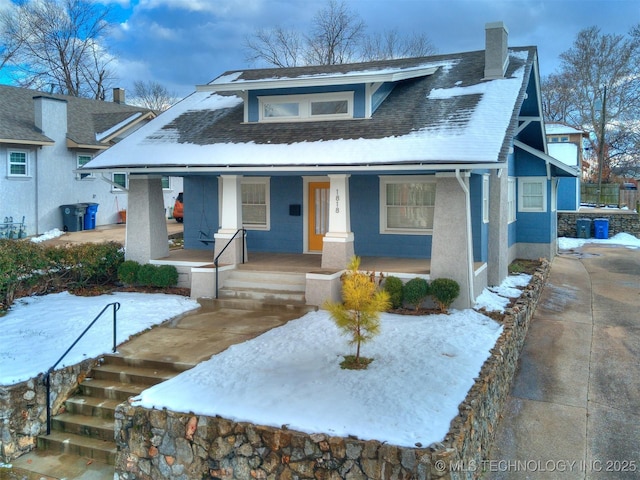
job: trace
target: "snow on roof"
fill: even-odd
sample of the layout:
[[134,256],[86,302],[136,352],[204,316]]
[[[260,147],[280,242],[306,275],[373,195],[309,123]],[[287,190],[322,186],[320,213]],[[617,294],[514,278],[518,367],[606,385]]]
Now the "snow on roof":
[[[414,82],[433,82],[422,98],[426,101],[406,113],[407,102],[387,112],[384,134],[376,137],[370,133],[376,119],[358,119],[343,121],[337,137],[314,139],[300,135],[294,140],[272,140],[271,136],[261,141],[257,138],[260,129],[278,129],[280,135],[294,129],[319,130],[332,122],[306,122],[271,124],[247,124],[240,121],[233,123],[228,119],[241,108],[243,100],[238,96],[213,92],[197,91],[87,164],[84,169],[106,169],[148,167],[229,167],[250,168],[271,167],[364,166],[427,163],[439,164],[456,163],[486,163],[499,161],[506,134],[512,122],[514,110],[522,90],[527,63],[531,58],[529,49],[510,51],[512,69],[505,79],[483,81],[475,68],[483,52],[469,52],[459,63],[469,62],[462,67],[453,62],[454,67]],[[420,127],[401,132],[388,129],[410,114],[418,119]],[[220,123],[226,116],[229,138],[211,140],[212,132],[218,135]],[[255,137],[244,137],[239,141],[237,132],[257,132]],[[350,129],[352,138],[341,138],[342,132]],[[434,114],[441,108],[445,112],[434,122]],[[443,84],[450,88],[434,88]]]
[[548,135],[573,134],[584,134],[585,132],[563,124],[557,123],[547,123],[545,126],[547,136]]
[[578,165],[578,146],[573,143],[565,142],[567,143],[548,143],[548,149],[549,155],[559,160],[565,164],[568,165],[574,166]]
[[131,116],[115,125],[110,128],[104,132],[96,133],[96,140],[101,141],[135,120],[141,116],[143,112],[136,112]]

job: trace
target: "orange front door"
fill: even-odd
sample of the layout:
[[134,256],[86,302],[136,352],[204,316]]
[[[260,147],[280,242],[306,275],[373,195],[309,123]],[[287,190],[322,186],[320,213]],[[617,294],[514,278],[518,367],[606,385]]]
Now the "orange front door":
[[329,225],[329,196],[330,182],[310,182],[309,187],[308,210],[309,214],[308,237],[308,251],[322,251],[324,234],[328,231]]

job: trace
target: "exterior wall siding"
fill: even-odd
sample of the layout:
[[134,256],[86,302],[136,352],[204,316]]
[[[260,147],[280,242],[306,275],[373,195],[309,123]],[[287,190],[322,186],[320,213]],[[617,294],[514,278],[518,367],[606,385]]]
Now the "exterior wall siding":
[[488,259],[488,239],[489,231],[488,224],[483,222],[482,213],[483,207],[482,203],[483,193],[483,175],[471,175],[470,180],[471,219],[472,223],[473,247],[474,262],[486,262]]
[[576,211],[579,207],[578,201],[580,193],[579,186],[579,179],[574,177],[572,178],[560,178],[558,185],[558,199],[557,197],[558,204],[557,208],[559,210]]
[[183,182],[184,216],[184,248],[192,249],[212,250],[212,246],[200,241],[202,231],[202,237],[211,239],[218,230],[219,225],[218,198],[218,178],[214,176],[195,177],[184,177]]

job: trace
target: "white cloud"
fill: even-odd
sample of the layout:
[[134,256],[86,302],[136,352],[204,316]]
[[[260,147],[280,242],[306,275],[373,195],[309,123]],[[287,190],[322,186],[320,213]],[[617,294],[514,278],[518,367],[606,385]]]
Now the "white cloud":
[[152,9],[164,7],[174,9],[179,9],[194,12],[207,12],[221,15],[225,15],[231,12],[244,11],[242,12],[252,11],[257,9],[265,2],[261,0],[164,0],[140,0],[139,7],[143,9]]

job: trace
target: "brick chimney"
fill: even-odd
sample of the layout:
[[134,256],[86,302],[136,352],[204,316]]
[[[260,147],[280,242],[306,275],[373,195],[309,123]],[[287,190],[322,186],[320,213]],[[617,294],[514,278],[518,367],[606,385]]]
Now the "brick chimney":
[[509,60],[508,53],[508,30],[502,21],[498,22],[487,23],[485,26],[486,37],[485,54],[485,63],[484,78],[491,79],[503,78],[507,69]]
[[121,88],[113,88],[113,102],[119,104],[125,104],[125,90]]

